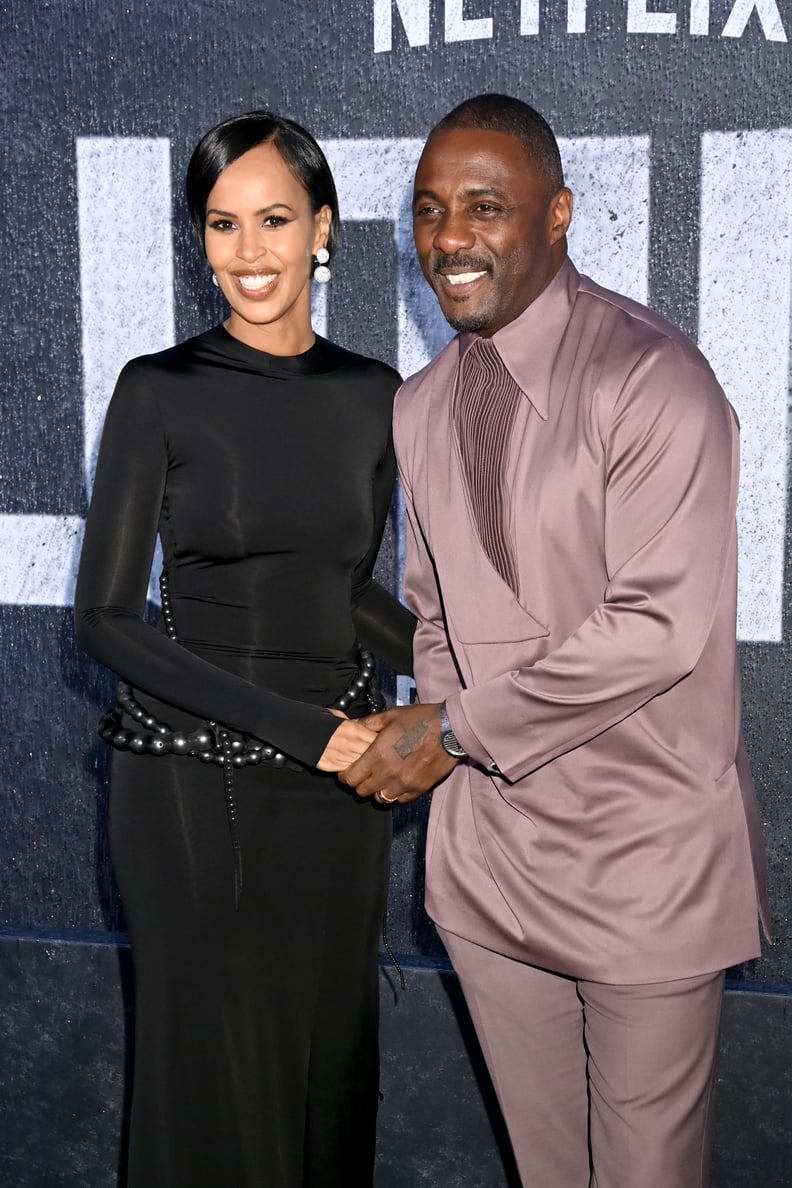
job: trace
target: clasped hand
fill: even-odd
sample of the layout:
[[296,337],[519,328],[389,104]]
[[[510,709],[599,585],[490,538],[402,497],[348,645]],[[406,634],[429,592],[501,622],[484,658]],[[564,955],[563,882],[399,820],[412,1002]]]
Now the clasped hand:
[[[429,704],[400,707],[361,719],[345,720],[332,736],[317,766],[320,770],[338,772],[340,780],[356,790],[358,795],[368,797],[380,793],[384,803],[407,803],[429,790],[449,773],[458,761],[445,751],[440,742],[440,704]],[[333,711],[339,718],[344,716],[338,711]]]
[[367,726],[368,718],[349,719],[345,713],[336,709],[330,709],[330,713],[344,721],[332,734],[322,755],[317,763],[317,769],[323,772],[335,773],[343,771],[364,753],[377,737],[376,732]]

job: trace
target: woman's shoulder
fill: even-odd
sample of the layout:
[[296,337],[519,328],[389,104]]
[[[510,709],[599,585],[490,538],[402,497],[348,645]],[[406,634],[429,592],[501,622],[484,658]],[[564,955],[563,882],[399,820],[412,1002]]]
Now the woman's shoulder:
[[328,340],[316,338],[329,359],[334,365],[334,369],[350,373],[362,382],[370,382],[382,387],[384,391],[394,394],[402,382],[401,376],[393,367],[381,360],[352,351]]
[[121,376],[129,376],[152,377],[181,372],[200,358],[207,342],[214,331],[208,331],[159,351],[138,356],[129,360],[122,369]]

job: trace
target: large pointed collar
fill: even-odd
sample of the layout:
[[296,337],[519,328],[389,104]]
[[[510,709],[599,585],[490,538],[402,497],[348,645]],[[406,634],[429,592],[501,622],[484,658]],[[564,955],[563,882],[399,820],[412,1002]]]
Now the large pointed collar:
[[[566,258],[550,283],[522,314],[492,336],[492,340],[506,368],[542,418],[546,420],[548,416],[550,377],[560,343],[569,320],[579,284],[579,274],[570,260]],[[469,332],[458,335],[460,363],[466,352],[480,336]]]

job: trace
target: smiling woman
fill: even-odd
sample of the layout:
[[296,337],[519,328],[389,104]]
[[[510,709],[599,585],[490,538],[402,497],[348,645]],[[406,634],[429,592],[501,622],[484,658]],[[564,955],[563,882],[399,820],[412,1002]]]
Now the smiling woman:
[[313,258],[326,246],[333,217],[330,205],[324,204],[314,213],[309,195],[286,164],[277,147],[270,140],[250,150],[223,171],[208,196],[205,227],[205,251],[218,283],[232,310],[226,328],[241,341],[276,354],[298,354],[310,347],[313,336],[310,324],[310,282]]
[[186,196],[196,237],[232,310],[225,327],[242,342],[277,355],[297,354],[309,348],[314,338],[310,320],[310,282],[320,251],[323,260],[331,258],[337,248],[339,233],[338,201],[331,171],[317,143],[291,121],[255,113],[225,122],[205,135],[195,150],[187,171]]
[[[400,378],[389,368],[315,337],[310,321],[310,285],[318,257],[335,251],[339,215],[332,177],[319,147],[304,129],[280,117],[257,112],[223,123],[202,138],[189,164],[186,193],[194,228],[231,310],[223,326],[125,366],[108,410],[78,581],[75,619],[81,645],[123,677],[117,710],[103,721],[102,735],[114,748],[110,814],[113,857],[129,925],[136,974],[136,1042],[128,1188],[262,1188],[371,1188],[378,1089],[378,940],[385,902],[391,826],[386,809],[357,799],[335,778],[368,747],[375,734],[361,719],[383,705],[374,685],[371,646],[400,671],[410,671],[413,617],[371,578],[395,479],[390,407]],[[149,570],[157,532],[164,555],[162,620],[153,628],[144,619]]]

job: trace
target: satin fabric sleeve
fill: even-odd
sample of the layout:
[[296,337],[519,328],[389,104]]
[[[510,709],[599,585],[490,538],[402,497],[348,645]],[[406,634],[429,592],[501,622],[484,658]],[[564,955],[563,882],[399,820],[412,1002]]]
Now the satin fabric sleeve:
[[608,423],[603,428],[606,485],[604,539],[608,581],[603,600],[580,626],[542,660],[458,693],[448,704],[449,718],[462,745],[475,760],[488,766],[492,761],[512,781],[593,738],[684,678],[694,668],[708,638],[724,580],[727,556],[735,528],[738,464],[736,419],[707,364],[688,349],[666,339],[640,358],[614,400]]
[[311,766],[317,762],[340,721],[324,708],[289,699],[261,688],[194,655],[143,619],[167,472],[167,445],[155,398],[135,364],[129,364],[121,373],[105,422],[79,569],[75,601],[75,627],[79,646],[137,688],[186,711],[273,743],[287,754]]

